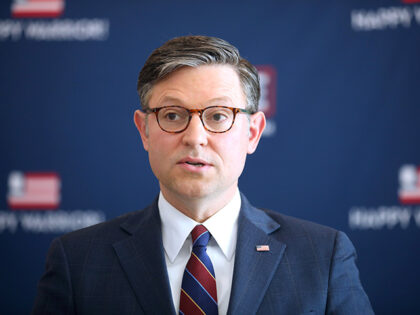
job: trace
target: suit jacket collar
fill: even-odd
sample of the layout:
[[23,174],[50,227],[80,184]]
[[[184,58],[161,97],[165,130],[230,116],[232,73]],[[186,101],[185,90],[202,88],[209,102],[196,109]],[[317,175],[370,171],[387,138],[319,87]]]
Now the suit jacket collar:
[[[244,195],[241,195],[242,203],[239,219],[238,234],[236,249],[234,270],[228,314],[241,314],[245,313],[254,314],[256,313],[283,255],[286,245],[279,241],[276,232],[281,226],[263,211],[253,207],[248,201]],[[257,251],[255,247],[259,245],[268,245],[270,251]]]
[[[238,234],[235,257],[235,263],[228,314],[256,313],[262,301],[266,291],[283,255],[286,245],[280,242],[276,237],[276,231],[280,228],[279,224],[262,211],[253,207],[242,193],[241,195],[242,203],[238,221]],[[142,211],[128,217],[121,226],[130,236],[125,239],[114,244],[114,248],[127,277],[144,312],[148,314],[175,314],[164,255],[161,230],[161,223],[156,199],[152,205]],[[266,252],[259,252],[255,249],[257,245],[268,245],[270,250]]]

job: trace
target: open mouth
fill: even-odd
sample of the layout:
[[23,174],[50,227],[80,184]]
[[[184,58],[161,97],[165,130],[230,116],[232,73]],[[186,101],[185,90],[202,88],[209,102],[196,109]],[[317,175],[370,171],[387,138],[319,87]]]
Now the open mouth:
[[178,164],[183,165],[191,170],[197,169],[195,170],[201,169],[205,170],[204,169],[211,166],[211,163],[208,162],[204,159],[197,158],[191,157],[186,157],[180,160],[179,160]]
[[188,162],[184,162],[187,164],[199,167],[203,167],[205,165],[202,163],[198,163],[200,162],[194,163],[196,162],[192,162],[186,161]]

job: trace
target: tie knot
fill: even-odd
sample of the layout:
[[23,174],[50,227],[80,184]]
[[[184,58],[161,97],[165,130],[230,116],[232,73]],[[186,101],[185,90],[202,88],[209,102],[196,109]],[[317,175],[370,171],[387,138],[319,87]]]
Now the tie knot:
[[210,234],[206,228],[202,225],[199,225],[195,226],[191,233],[192,237],[193,245],[193,247],[201,246],[199,247],[206,247],[208,243],[210,238]]

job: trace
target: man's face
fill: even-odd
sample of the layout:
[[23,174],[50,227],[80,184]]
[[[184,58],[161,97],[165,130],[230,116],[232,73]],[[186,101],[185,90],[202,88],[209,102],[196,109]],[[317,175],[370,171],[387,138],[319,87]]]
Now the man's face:
[[[224,133],[211,133],[204,128],[198,114],[194,114],[187,129],[180,133],[167,133],[159,127],[154,112],[145,120],[146,114],[136,110],[135,117],[135,123],[141,135],[145,150],[148,151],[151,168],[159,181],[162,192],[168,200],[174,198],[181,200],[222,198],[229,200],[236,190],[238,178],[242,172],[247,154],[255,151],[265,123],[264,115],[260,112],[248,118],[246,114],[238,113],[231,129]],[[179,69],[155,85],[151,91],[149,105],[151,109],[164,106],[176,105],[191,109],[202,109],[206,107],[216,105],[242,108],[246,107],[246,100],[237,73],[228,65],[206,65],[195,68],[187,67]]]

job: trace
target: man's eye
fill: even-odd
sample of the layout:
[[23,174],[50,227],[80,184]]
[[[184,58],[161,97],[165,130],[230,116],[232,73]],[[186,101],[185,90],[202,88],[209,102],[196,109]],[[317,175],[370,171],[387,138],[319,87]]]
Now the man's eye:
[[212,120],[216,122],[221,122],[227,119],[228,117],[223,113],[214,113],[212,116]]
[[165,117],[166,120],[171,121],[175,121],[180,119],[180,117],[177,113],[173,112],[169,112],[167,113],[166,113],[164,117]]

